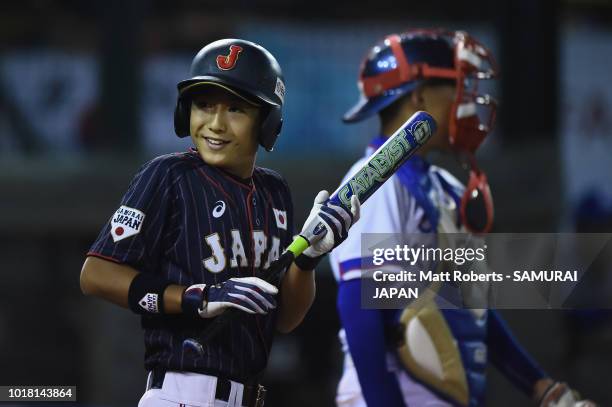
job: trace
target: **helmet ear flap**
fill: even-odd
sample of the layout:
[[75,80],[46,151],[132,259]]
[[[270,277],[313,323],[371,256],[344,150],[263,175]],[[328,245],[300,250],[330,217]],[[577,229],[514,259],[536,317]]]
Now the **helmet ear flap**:
[[178,97],[176,105],[174,115],[174,124],[175,132],[178,137],[182,138],[190,136],[190,114],[191,106],[190,99],[183,97]]
[[262,146],[268,151],[272,151],[282,127],[282,110],[280,106],[271,106],[265,118],[261,123],[259,141]]

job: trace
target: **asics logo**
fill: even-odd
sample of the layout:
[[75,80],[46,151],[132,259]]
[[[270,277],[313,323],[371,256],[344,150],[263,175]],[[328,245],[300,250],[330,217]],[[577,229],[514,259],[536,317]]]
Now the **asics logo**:
[[216,202],[214,207],[212,211],[212,215],[214,218],[218,218],[222,216],[223,215],[225,211],[226,205],[224,201],[220,200]]

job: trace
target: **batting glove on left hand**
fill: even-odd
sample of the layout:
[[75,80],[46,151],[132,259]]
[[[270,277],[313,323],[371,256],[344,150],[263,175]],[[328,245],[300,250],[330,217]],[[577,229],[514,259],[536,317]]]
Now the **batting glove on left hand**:
[[560,382],[556,382],[551,384],[539,402],[539,407],[597,407],[596,403],[595,403],[590,400],[580,400],[580,396],[565,383]]
[[300,235],[307,237],[312,236],[312,230],[308,230],[315,224],[322,223],[326,230],[325,236],[319,240],[312,242],[310,246],[299,256],[295,260],[296,265],[304,270],[310,270],[314,269],[324,255],[331,251],[340,244],[347,238],[349,229],[360,218],[360,203],[356,195],[351,196],[351,207],[349,212],[343,207],[326,203],[329,198],[329,193],[324,190],[319,192],[315,198],[313,207],[305,223]]
[[246,277],[242,278],[233,278],[216,285],[197,284],[189,287],[184,291],[182,302],[183,313],[196,314],[203,318],[212,318],[222,313],[228,308],[236,308],[250,314],[267,314],[269,310],[276,308],[276,302],[274,296],[278,293],[278,289],[271,284],[257,277]]

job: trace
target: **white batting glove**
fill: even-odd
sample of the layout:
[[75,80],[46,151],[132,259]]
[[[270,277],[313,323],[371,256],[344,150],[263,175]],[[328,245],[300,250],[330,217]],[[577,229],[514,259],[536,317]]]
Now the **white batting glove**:
[[577,392],[573,391],[566,383],[558,382],[554,382],[547,390],[544,394],[539,404],[539,407],[598,407],[595,403],[589,400],[579,400],[580,398]]
[[183,294],[182,303],[183,312],[189,314],[195,314],[202,318],[212,318],[222,313],[229,308],[235,308],[250,314],[267,314],[269,310],[276,308],[276,302],[274,296],[278,293],[278,289],[271,284],[257,277],[245,277],[243,278],[232,278],[216,285],[196,284],[187,288]]
[[[357,195],[351,196],[351,207],[349,212],[343,207],[326,203],[329,198],[329,193],[324,190],[318,193],[314,200],[314,204],[301,232],[300,235],[310,238],[311,245],[299,256],[295,260],[296,265],[302,269],[307,270],[313,270],[323,256],[335,248],[347,238],[349,229],[360,218],[360,205]],[[311,238],[312,234],[311,226],[322,222],[327,232],[321,239]]]

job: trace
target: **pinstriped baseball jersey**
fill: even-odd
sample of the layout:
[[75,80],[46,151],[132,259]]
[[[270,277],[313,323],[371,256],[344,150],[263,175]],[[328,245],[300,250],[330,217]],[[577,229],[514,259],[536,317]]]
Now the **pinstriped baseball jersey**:
[[[188,152],[161,156],[143,166],[133,180],[118,209],[105,226],[88,254],[131,266],[141,272],[157,274],[176,284],[187,286],[200,283],[215,284],[233,277],[256,276],[274,260],[291,241],[293,234],[293,209],[288,185],[283,178],[274,171],[257,167],[249,180],[243,180],[204,163],[195,149]],[[142,320],[145,336],[145,366],[148,371],[157,366],[169,370],[191,371],[210,374],[243,381],[261,372],[265,367],[275,328],[276,312],[272,310],[267,316],[254,316],[243,313],[206,345],[203,357],[182,350],[182,341],[188,338],[197,338],[212,321],[183,315],[144,315]]]

